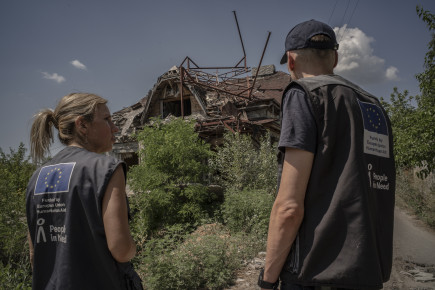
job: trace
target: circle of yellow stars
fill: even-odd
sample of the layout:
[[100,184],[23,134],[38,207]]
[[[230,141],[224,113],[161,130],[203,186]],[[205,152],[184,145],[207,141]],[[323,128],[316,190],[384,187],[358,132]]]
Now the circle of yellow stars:
[[[56,166],[53,170],[52,168],[51,171],[47,172],[47,174],[45,178],[45,182],[46,188],[50,188],[51,189],[56,188],[59,183],[62,176],[62,172],[60,168],[56,168]],[[57,173],[58,175],[58,180],[53,184],[55,185],[49,185],[48,182],[48,178],[50,175],[51,174],[55,174]]]
[[[369,122],[372,127],[376,129],[378,129],[381,125],[381,118],[379,112],[377,111],[373,108],[367,108],[367,110],[369,118]],[[372,120],[372,117],[375,116],[374,120]],[[370,112],[372,112],[375,114],[370,114]]]

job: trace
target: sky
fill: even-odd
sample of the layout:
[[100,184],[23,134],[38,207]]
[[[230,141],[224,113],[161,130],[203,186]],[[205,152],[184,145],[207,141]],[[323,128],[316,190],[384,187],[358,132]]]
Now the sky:
[[[423,71],[424,58],[431,35],[426,25],[416,14],[416,5],[435,14],[435,0],[223,0],[219,1],[201,0],[28,0],[1,0],[0,5],[0,148],[8,154],[10,148],[17,149],[21,141],[29,148],[29,136],[34,114],[45,108],[54,108],[62,96],[74,92],[88,92],[97,94],[107,99],[110,110],[114,112],[138,102],[152,88],[158,77],[175,65],[179,66],[187,55],[201,66],[233,66],[244,56],[234,16],[232,11],[236,11],[249,67],[258,66],[269,32],[272,33],[261,65],[274,64],[277,71],[287,71],[286,66],[278,64],[284,51],[285,36],[293,26],[306,20],[315,19],[327,23],[336,31],[339,44],[339,62],[334,72],[354,82],[374,95],[388,100],[395,86],[401,91],[408,90],[412,96],[420,93],[415,75]],[[51,151],[57,151],[61,145],[54,143]]]

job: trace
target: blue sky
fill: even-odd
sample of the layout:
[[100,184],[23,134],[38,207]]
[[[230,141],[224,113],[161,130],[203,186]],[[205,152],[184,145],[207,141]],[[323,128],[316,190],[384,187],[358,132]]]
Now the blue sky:
[[435,14],[435,1],[429,0],[248,0],[244,1],[174,0],[147,1],[133,0],[123,1],[103,0],[1,0],[0,5],[0,75],[1,85],[0,128],[1,134],[0,147],[6,152],[23,142],[29,147],[29,134],[33,115],[43,108],[53,108],[62,96],[72,92],[90,92],[98,94],[109,100],[108,105],[112,112],[134,104],[150,90],[159,76],[188,56],[201,66],[234,65],[242,58],[242,50],[232,10],[236,11],[247,55],[248,66],[257,66],[269,31],[271,35],[262,65],[275,64],[277,70],[285,71],[286,67],[278,64],[284,49],[284,39],[290,29],[299,22],[314,19],[328,23],[337,31],[340,44],[339,55],[340,60],[336,72],[356,83],[376,96],[388,99],[395,86],[402,91],[406,88],[413,95],[420,93],[414,75],[423,71],[424,56],[431,36],[424,22],[418,18],[415,8],[419,5]]

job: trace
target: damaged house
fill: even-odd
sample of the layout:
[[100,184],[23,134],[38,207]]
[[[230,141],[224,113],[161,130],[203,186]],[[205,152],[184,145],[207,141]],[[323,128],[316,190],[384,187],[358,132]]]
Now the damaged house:
[[290,81],[290,77],[287,73],[276,71],[274,65],[261,66],[262,60],[265,53],[271,32],[269,32],[258,66],[252,69],[247,66],[246,54],[235,10],[233,12],[240,39],[243,56],[236,65],[225,67],[200,67],[191,58],[186,57],[180,65],[172,67],[169,71],[160,76],[148,94],[137,103],[114,113],[112,117],[113,121],[120,130],[116,135],[116,140],[112,152],[116,157],[125,161],[128,167],[139,163],[138,155],[139,145],[133,136],[135,132],[150,123],[152,118],[170,118],[171,116],[194,119],[196,123],[195,129],[201,138],[213,146],[219,146],[222,142],[225,130],[250,135],[254,141],[258,141],[264,132],[269,131],[272,139],[278,140],[280,129],[280,105],[282,93]]
[[[139,147],[132,135],[148,123],[151,118],[167,118],[171,116],[196,119],[196,130],[200,137],[214,146],[220,146],[225,130],[251,135],[254,141],[259,139],[262,134],[267,130],[271,133],[272,138],[278,139],[280,128],[279,120],[281,96],[283,91],[290,81],[290,76],[284,72],[276,71],[274,65],[261,66],[258,71],[254,68],[249,76],[240,77],[231,69],[231,77],[206,73],[202,70],[195,70],[195,67],[186,69],[182,66],[172,68],[167,72],[160,76],[148,95],[135,104],[114,113],[112,119],[120,130],[116,135],[116,141],[113,147],[113,154],[126,162],[128,166],[138,163],[138,151]],[[246,72],[246,68],[242,69]]]

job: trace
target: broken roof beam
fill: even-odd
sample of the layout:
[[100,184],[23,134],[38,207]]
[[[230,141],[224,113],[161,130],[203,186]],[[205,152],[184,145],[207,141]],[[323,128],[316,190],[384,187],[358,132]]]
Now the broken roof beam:
[[236,68],[243,69],[245,68],[241,67],[233,66],[235,67],[201,67],[189,68],[189,70],[199,70],[214,69],[232,69]]
[[234,16],[236,23],[239,35],[240,40],[241,42],[243,54],[244,56],[241,61],[237,64],[236,66],[240,64],[240,62],[241,62],[244,60],[244,64],[245,68],[247,68],[246,55],[246,54],[243,42],[241,33],[236,14],[236,11],[233,11]]
[[[220,92],[224,94],[231,95],[235,97],[251,100],[252,94],[256,79],[258,75],[258,69],[251,85],[248,73],[250,70],[247,66],[246,54],[237,18],[235,10],[233,11],[240,39],[242,45],[243,55],[242,59],[235,66],[231,67],[226,66],[220,67],[215,66],[209,67],[199,67],[188,55],[179,66],[181,87],[183,86],[183,82],[190,83]],[[244,73],[246,76],[246,86],[242,87],[230,82],[235,81],[235,77],[243,75]],[[261,65],[270,36],[271,32],[269,32],[266,43],[261,56],[259,67],[261,67]],[[217,71],[213,74],[205,72],[205,70],[215,70]],[[219,73],[218,70],[230,70],[229,72]],[[240,66],[244,60],[244,67]],[[185,64],[187,68],[184,67]]]
[[[232,80],[231,79],[235,80],[240,81],[240,78],[237,78],[235,77],[243,74],[245,74],[248,72],[243,72],[239,70],[233,70],[228,72],[224,72],[218,75],[224,77],[228,80]],[[225,76],[229,74],[234,74],[231,76]]]
[[[215,82],[217,78],[219,83],[220,82],[225,83],[231,82],[229,83],[241,83],[246,81],[239,78],[235,78],[238,76],[245,73],[240,73],[236,74],[238,72],[227,72],[219,74],[210,74],[210,73],[186,71],[186,73],[190,75],[199,81],[199,80],[207,82],[207,81],[211,81]],[[226,75],[233,73],[235,75],[231,76]]]
[[[262,53],[258,67],[259,68],[261,67],[261,64],[266,50],[270,37],[271,33],[269,30],[268,35],[265,46]],[[254,87],[258,74],[259,70],[260,69],[257,69],[256,74],[254,78],[254,80],[250,91],[249,96],[251,96],[253,87]]]
[[[219,82],[219,87],[212,85],[216,83],[214,75],[209,75],[213,78],[208,79],[200,77],[198,79],[197,75],[193,76],[187,71],[183,69],[184,72],[182,76],[184,82],[195,84],[209,88],[218,91],[232,95],[238,97],[246,98],[250,99],[250,96],[243,96],[244,93],[251,90],[252,92],[252,86],[243,86],[238,84],[243,82],[238,79],[237,83],[233,83],[224,81]],[[227,87],[232,87],[230,86],[236,87],[232,91],[226,90],[221,87]],[[201,82],[198,80],[201,79]]]
[[[224,67],[219,66],[219,67],[214,66],[210,67],[201,67],[196,64],[189,56],[186,56],[184,60],[182,62],[179,67],[183,66],[186,63],[187,68],[185,69],[190,70],[194,70],[199,69],[197,70],[216,69],[231,69],[235,68],[242,69],[247,69],[247,67],[245,66],[239,66],[239,64],[247,57],[243,57],[235,66],[228,66]],[[191,62],[194,66],[195,67],[191,67]]]
[[[244,99],[249,99],[249,97],[242,96],[240,93],[238,94],[233,93],[226,90],[224,90],[215,86],[210,85],[196,82],[189,74],[185,74],[187,75],[187,78],[182,81],[184,82],[191,83],[206,87],[217,91],[237,97],[246,98]],[[245,92],[250,89],[248,88],[249,89],[244,90],[244,92]],[[182,77],[183,79],[183,76]]]

